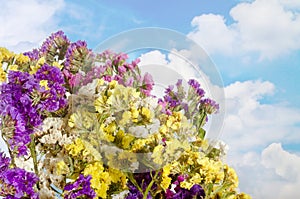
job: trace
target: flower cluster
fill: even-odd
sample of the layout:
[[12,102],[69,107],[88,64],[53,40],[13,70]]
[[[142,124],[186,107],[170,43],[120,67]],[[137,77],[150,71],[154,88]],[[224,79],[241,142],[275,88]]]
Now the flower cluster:
[[7,143],[10,159],[0,152],[0,195],[9,198],[116,198],[139,199],[161,198],[172,199],[186,198],[219,199],[250,199],[249,195],[238,192],[238,179],[235,170],[222,162],[224,154],[223,148],[212,145],[205,138],[204,126],[211,114],[218,113],[219,105],[212,99],[205,97],[205,93],[197,79],[190,79],[186,88],[181,80],[167,88],[163,97],[158,99],[151,91],[155,83],[149,73],[142,74],[138,66],[139,59],[128,62],[128,54],[106,51],[99,53],[89,50],[85,41],[71,42],[62,31],[54,33],[37,49],[21,54],[15,54],[4,48],[0,48],[0,129],[3,140]]
[[38,194],[35,192],[34,187],[38,180],[37,176],[33,173],[25,171],[24,169],[16,168],[9,168],[10,162],[10,158],[6,157],[4,153],[2,151],[0,154],[0,196],[5,196],[5,198],[10,199],[20,199],[24,197],[29,197],[33,199],[34,199],[38,198]]

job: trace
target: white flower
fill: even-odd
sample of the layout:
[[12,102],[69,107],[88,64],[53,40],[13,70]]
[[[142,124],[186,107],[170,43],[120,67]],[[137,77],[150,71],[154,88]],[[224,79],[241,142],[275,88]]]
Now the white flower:
[[127,195],[129,192],[130,191],[126,190],[121,192],[120,193],[111,195],[112,199],[124,199]]
[[132,126],[128,128],[128,132],[134,136],[138,138],[146,138],[150,135],[158,131],[158,130],[160,126],[160,121],[157,119],[153,119],[153,123],[151,124],[146,125],[142,126]]
[[15,158],[15,162],[16,166],[20,168],[30,172],[34,172],[34,168],[33,161],[31,157],[29,158],[19,157],[21,158]]

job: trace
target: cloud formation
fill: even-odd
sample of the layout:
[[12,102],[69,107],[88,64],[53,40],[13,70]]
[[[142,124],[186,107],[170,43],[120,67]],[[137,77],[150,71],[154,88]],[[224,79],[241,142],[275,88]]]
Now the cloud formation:
[[[299,134],[300,128],[296,125],[300,123],[300,110],[282,104],[268,103],[264,103],[263,99],[269,95],[273,95],[276,90],[275,86],[271,82],[258,80],[251,80],[253,81],[235,82],[225,87],[226,105],[227,110],[225,119],[223,132],[221,137],[229,146],[228,156],[227,159],[228,163],[235,167],[240,178],[240,187],[242,191],[249,192],[255,198],[273,199],[292,198],[300,194],[296,188],[300,183],[300,172],[299,167],[300,161],[300,157],[283,149],[280,143],[291,144],[299,144],[300,136]],[[277,187],[276,192],[274,192],[274,187]]]
[[300,18],[299,1],[293,0],[286,1],[282,0],[256,0],[251,2],[242,2],[233,7],[230,12],[233,22],[231,23],[226,22],[223,16],[212,14],[196,16],[191,23],[194,28],[195,29],[188,34],[188,36],[196,41],[206,49],[211,54],[216,53],[228,55],[248,53],[254,53],[259,55],[260,59],[271,59],[294,50],[300,49]]
[[13,0],[9,1],[1,0],[0,25],[1,23],[0,38],[0,46],[3,46],[17,52],[21,52],[23,51],[32,49],[33,47],[37,47],[39,43],[53,31],[54,31],[57,25],[55,18],[55,13],[64,7],[64,0],[51,0],[47,1],[33,0]]

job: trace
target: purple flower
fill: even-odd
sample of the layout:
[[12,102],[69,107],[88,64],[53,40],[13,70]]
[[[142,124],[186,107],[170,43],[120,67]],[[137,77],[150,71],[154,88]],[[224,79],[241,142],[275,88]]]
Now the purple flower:
[[95,191],[91,188],[91,184],[90,180],[92,179],[90,175],[86,176],[80,174],[79,178],[73,183],[71,183],[67,184],[64,188],[64,198],[67,199],[75,199],[80,197],[85,196],[88,198],[95,198],[96,196],[96,195]]
[[64,64],[67,70],[74,74],[78,72],[79,69],[83,66],[88,54],[90,54],[90,50],[87,47],[87,45],[85,41],[83,41],[79,40],[78,42],[72,43],[68,46],[67,51],[65,55],[66,60]]
[[30,51],[23,53],[23,55],[27,56],[31,59],[29,60],[38,60],[39,58],[39,50],[35,49],[31,50],[33,51]]
[[200,109],[203,109],[206,113],[210,114],[215,113],[219,110],[219,104],[217,104],[214,100],[207,98],[205,99],[200,100]]
[[193,88],[195,92],[200,98],[204,96],[205,92],[201,87],[200,89],[200,85],[199,82],[195,81],[197,80],[192,79],[191,78],[188,82],[189,85]]
[[70,42],[66,36],[65,36],[63,31],[57,31],[59,32],[52,33],[49,38],[46,39],[46,41],[44,41],[40,49],[40,54],[43,55],[47,55],[52,53],[54,54],[58,52],[56,51],[60,51],[60,54],[64,54],[64,53],[66,46],[68,46]]
[[0,151],[0,195],[5,197],[6,198],[20,199],[24,197],[28,197],[34,199],[38,199],[39,197],[37,193],[35,192],[34,187],[38,180],[37,176],[34,173],[28,172],[22,169],[18,168],[14,168],[10,169],[9,166],[10,162],[10,158],[6,157],[4,153]]
[[[11,125],[4,125],[10,127],[14,126],[11,131],[12,136],[6,136],[9,143],[10,151],[18,153],[19,157],[27,154],[27,144],[31,141],[30,136],[33,132],[33,128],[38,128],[42,123],[45,112],[54,112],[67,106],[67,100],[65,96],[64,79],[62,73],[58,68],[45,64],[39,69],[35,75],[30,75],[29,73],[17,71],[10,71],[8,75],[8,83],[5,83],[0,86],[0,114],[6,118],[1,125],[8,123]],[[48,84],[49,90],[44,89],[39,84],[41,80],[47,80]]]
[[6,171],[9,167],[10,162],[10,158],[8,156],[7,158],[4,152],[0,152],[0,176],[2,176],[2,173]]
[[196,184],[192,186],[190,190],[182,188],[181,188],[179,184],[175,187],[175,193],[173,190],[167,189],[165,195],[166,199],[185,199],[196,198],[203,199],[205,198],[205,194],[204,190],[200,185]]

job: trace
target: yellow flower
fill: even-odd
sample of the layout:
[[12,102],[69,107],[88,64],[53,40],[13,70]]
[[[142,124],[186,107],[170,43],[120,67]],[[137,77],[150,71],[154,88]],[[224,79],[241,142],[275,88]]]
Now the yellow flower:
[[81,139],[79,138],[78,138],[71,144],[65,146],[67,147],[65,147],[69,152],[69,154],[73,156],[77,156],[81,154],[81,153],[84,149],[84,145]]
[[69,172],[69,168],[68,167],[65,163],[64,161],[59,161],[56,165],[56,174],[58,175],[67,174]]
[[135,140],[131,148],[131,151],[135,152],[139,151],[145,147],[147,140],[145,139],[138,139],[136,140]]
[[132,121],[134,122],[138,122],[139,111],[135,108],[133,106],[131,109]]
[[241,194],[238,194],[236,198],[239,199],[251,199],[253,198],[249,195],[244,193],[239,193]]
[[109,175],[111,179],[111,180],[113,183],[117,183],[120,182],[122,187],[122,188],[126,188],[127,179],[125,175],[120,171],[116,169],[112,168],[109,168]]
[[122,125],[124,125],[128,123],[130,123],[128,122],[132,119],[131,118],[132,115],[130,111],[125,111],[124,113],[123,111],[122,118],[119,123]]
[[5,82],[6,80],[6,74],[4,70],[3,70],[1,66],[0,67],[0,82]]
[[70,117],[68,121],[68,126],[72,128],[75,126],[76,116],[76,115],[74,112]]
[[60,70],[64,67],[60,64],[59,63],[59,62],[54,61],[52,64],[52,66],[54,66],[60,69]]
[[128,135],[125,135],[122,139],[122,145],[123,149],[127,149],[131,146],[130,145],[135,138],[134,136],[130,135],[126,134]]
[[95,162],[91,164],[89,164],[87,165],[83,172],[85,176],[90,175],[91,175],[92,179],[91,180],[91,186],[95,191],[98,197],[105,198],[107,198],[107,192],[111,183],[111,178],[108,172],[104,171],[104,168],[102,163],[100,162]]
[[152,114],[150,110],[148,108],[144,107],[142,107],[142,112],[141,110],[142,115],[146,118],[147,121],[151,122],[152,118]]
[[101,161],[101,159],[102,159],[100,154],[99,151],[94,148],[89,142],[82,140],[83,143],[85,148],[83,154],[84,156],[88,156],[90,155],[92,156],[94,161]]
[[107,98],[106,96],[101,96],[97,98],[94,103],[95,108],[97,112],[101,114],[102,113],[103,113],[106,106],[106,102]]
[[24,55],[21,53],[15,56],[16,60],[19,64],[23,64],[29,62],[30,60],[30,58],[29,57]]
[[159,129],[160,133],[162,133],[164,136],[168,131],[168,127],[164,124],[162,125],[161,125]]
[[155,147],[151,156],[152,157],[154,162],[160,165],[163,164],[163,160],[164,161],[162,157],[163,149],[164,151],[164,146],[160,145],[159,145]]
[[45,57],[41,57],[37,62],[36,65],[31,65],[30,68],[31,69],[30,74],[35,74],[42,65],[44,65],[45,61],[46,63]]
[[12,65],[9,65],[8,70],[14,71],[18,71],[18,65],[14,65],[16,64]]
[[180,183],[180,187],[190,190],[191,188],[194,184],[187,181],[184,181]]
[[109,88],[115,88],[116,86],[117,84],[118,86],[118,82],[116,80],[112,80],[109,84]]
[[202,178],[200,174],[199,173],[195,173],[197,174],[194,174],[190,180],[191,183],[196,184],[200,184],[202,180]]
[[14,56],[14,53],[10,52],[8,49],[1,47],[0,48],[0,56],[1,60],[0,61],[4,61],[2,60],[6,61]]
[[50,88],[48,86],[48,80],[42,80],[39,82],[40,86],[45,88],[45,90],[49,90]]
[[104,85],[105,81],[101,78],[102,79],[98,79],[97,82],[97,86],[101,86]]
[[170,186],[172,178],[169,177],[171,168],[172,166],[171,164],[167,164],[167,165],[163,167],[162,178],[162,182],[160,184],[162,188],[166,191],[166,189]]
[[225,171],[227,175],[227,179],[226,181],[233,183],[231,187],[233,189],[237,188],[239,183],[238,177],[234,169],[233,168],[228,166],[229,165],[225,165],[224,168]]

